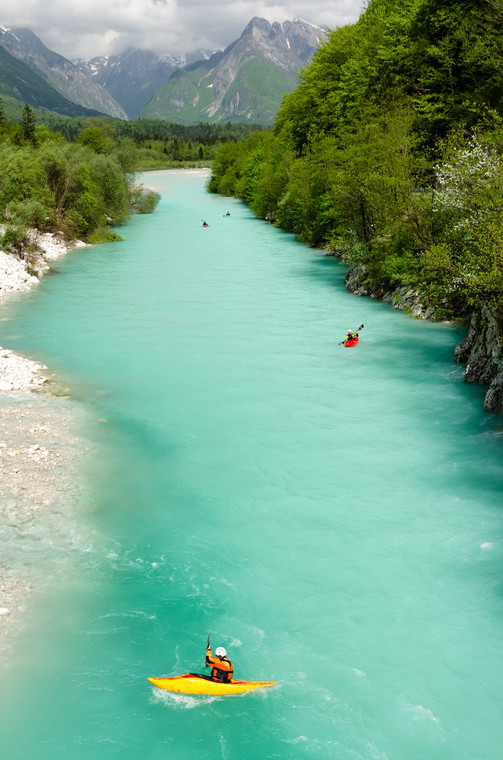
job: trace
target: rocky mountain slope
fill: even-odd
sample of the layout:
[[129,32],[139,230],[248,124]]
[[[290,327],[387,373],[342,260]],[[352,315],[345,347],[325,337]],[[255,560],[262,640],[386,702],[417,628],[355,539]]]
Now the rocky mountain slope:
[[108,114],[117,118],[126,119],[127,115],[125,111],[102,86],[88,77],[76,66],[62,56],[48,49],[33,32],[28,29],[0,26],[0,46],[14,58],[23,63],[40,76],[67,100],[97,112]]
[[82,60],[74,61],[77,66],[90,78],[105,88],[124,109],[130,119],[135,119],[143,108],[162,85],[167,82],[173,71],[197,60],[208,58],[210,55],[201,50],[191,56],[182,56],[174,57],[169,55],[161,57],[150,51],[130,48],[120,55],[97,57],[86,61]]
[[217,53],[206,61],[200,61],[174,72],[166,84],[162,85],[142,111],[139,117],[153,119],[161,119],[189,124],[201,121],[217,122],[221,120],[240,121],[254,121],[267,124],[273,121],[283,96],[295,88],[299,70],[307,63],[325,35],[325,30],[302,19],[271,24],[264,19],[255,17],[249,23],[239,39],[234,42],[222,53]]
[[67,116],[93,116],[100,115],[98,111],[86,108],[71,101],[64,97],[55,88],[50,85],[42,75],[8,53],[4,48],[0,46],[0,93],[6,107],[8,102],[19,105],[19,110],[25,103],[31,106],[55,112]]

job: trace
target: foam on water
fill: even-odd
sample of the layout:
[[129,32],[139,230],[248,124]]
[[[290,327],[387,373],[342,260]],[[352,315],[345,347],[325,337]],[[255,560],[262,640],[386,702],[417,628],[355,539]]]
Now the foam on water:
[[[451,352],[463,333],[445,326],[410,320],[387,305],[350,296],[343,287],[345,267],[254,218],[242,204],[206,194],[200,175],[161,173],[145,178],[164,193],[156,214],[135,219],[121,232],[125,242],[74,252],[36,292],[21,298],[0,326],[0,344],[22,350],[60,373],[91,417],[96,452],[82,467],[90,488],[74,541],[89,550],[62,553],[70,557],[32,618],[1,687],[0,708],[9,729],[2,741],[10,760],[173,758],[184,759],[329,758],[336,760],[469,760],[498,757],[503,736],[500,705],[503,616],[500,588],[503,477],[500,418],[482,412],[482,389],[464,384]],[[279,686],[231,698],[176,696],[152,687],[146,676],[202,672],[207,633],[214,646],[224,645],[235,663],[237,678],[279,680]],[[338,346],[348,327],[366,323],[356,350]]]

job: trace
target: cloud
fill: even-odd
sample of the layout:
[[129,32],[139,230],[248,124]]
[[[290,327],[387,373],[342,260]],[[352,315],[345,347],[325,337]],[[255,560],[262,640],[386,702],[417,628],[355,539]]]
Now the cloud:
[[301,16],[313,23],[332,28],[354,22],[363,10],[363,0],[313,0],[308,7],[305,2],[290,2],[279,0],[216,0],[212,3],[205,0],[84,0],[20,0],[3,0],[1,25],[30,28],[47,47],[71,60],[123,52],[128,46],[151,50],[159,54],[177,54],[199,50],[222,50],[240,36],[248,22],[255,16],[266,18],[269,22],[281,22]]

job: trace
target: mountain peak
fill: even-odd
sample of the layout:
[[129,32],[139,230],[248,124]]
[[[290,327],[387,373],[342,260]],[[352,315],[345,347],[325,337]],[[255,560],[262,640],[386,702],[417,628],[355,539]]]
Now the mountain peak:
[[208,61],[200,61],[177,71],[158,91],[141,112],[140,117],[190,123],[201,121],[215,122],[230,118],[234,121],[254,121],[258,123],[272,123],[284,95],[296,87],[298,71],[309,61],[325,33],[323,29],[317,27],[302,19],[272,24],[264,18],[256,16],[251,19],[238,39]]

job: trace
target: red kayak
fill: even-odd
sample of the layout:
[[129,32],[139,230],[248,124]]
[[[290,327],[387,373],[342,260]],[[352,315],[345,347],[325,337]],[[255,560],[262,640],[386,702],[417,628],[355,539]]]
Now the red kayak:
[[[346,339],[338,344],[347,347],[353,347],[358,344],[359,340],[358,332],[365,327],[363,323],[358,327],[358,329],[354,331],[348,330]],[[348,336],[352,336],[349,340]]]

